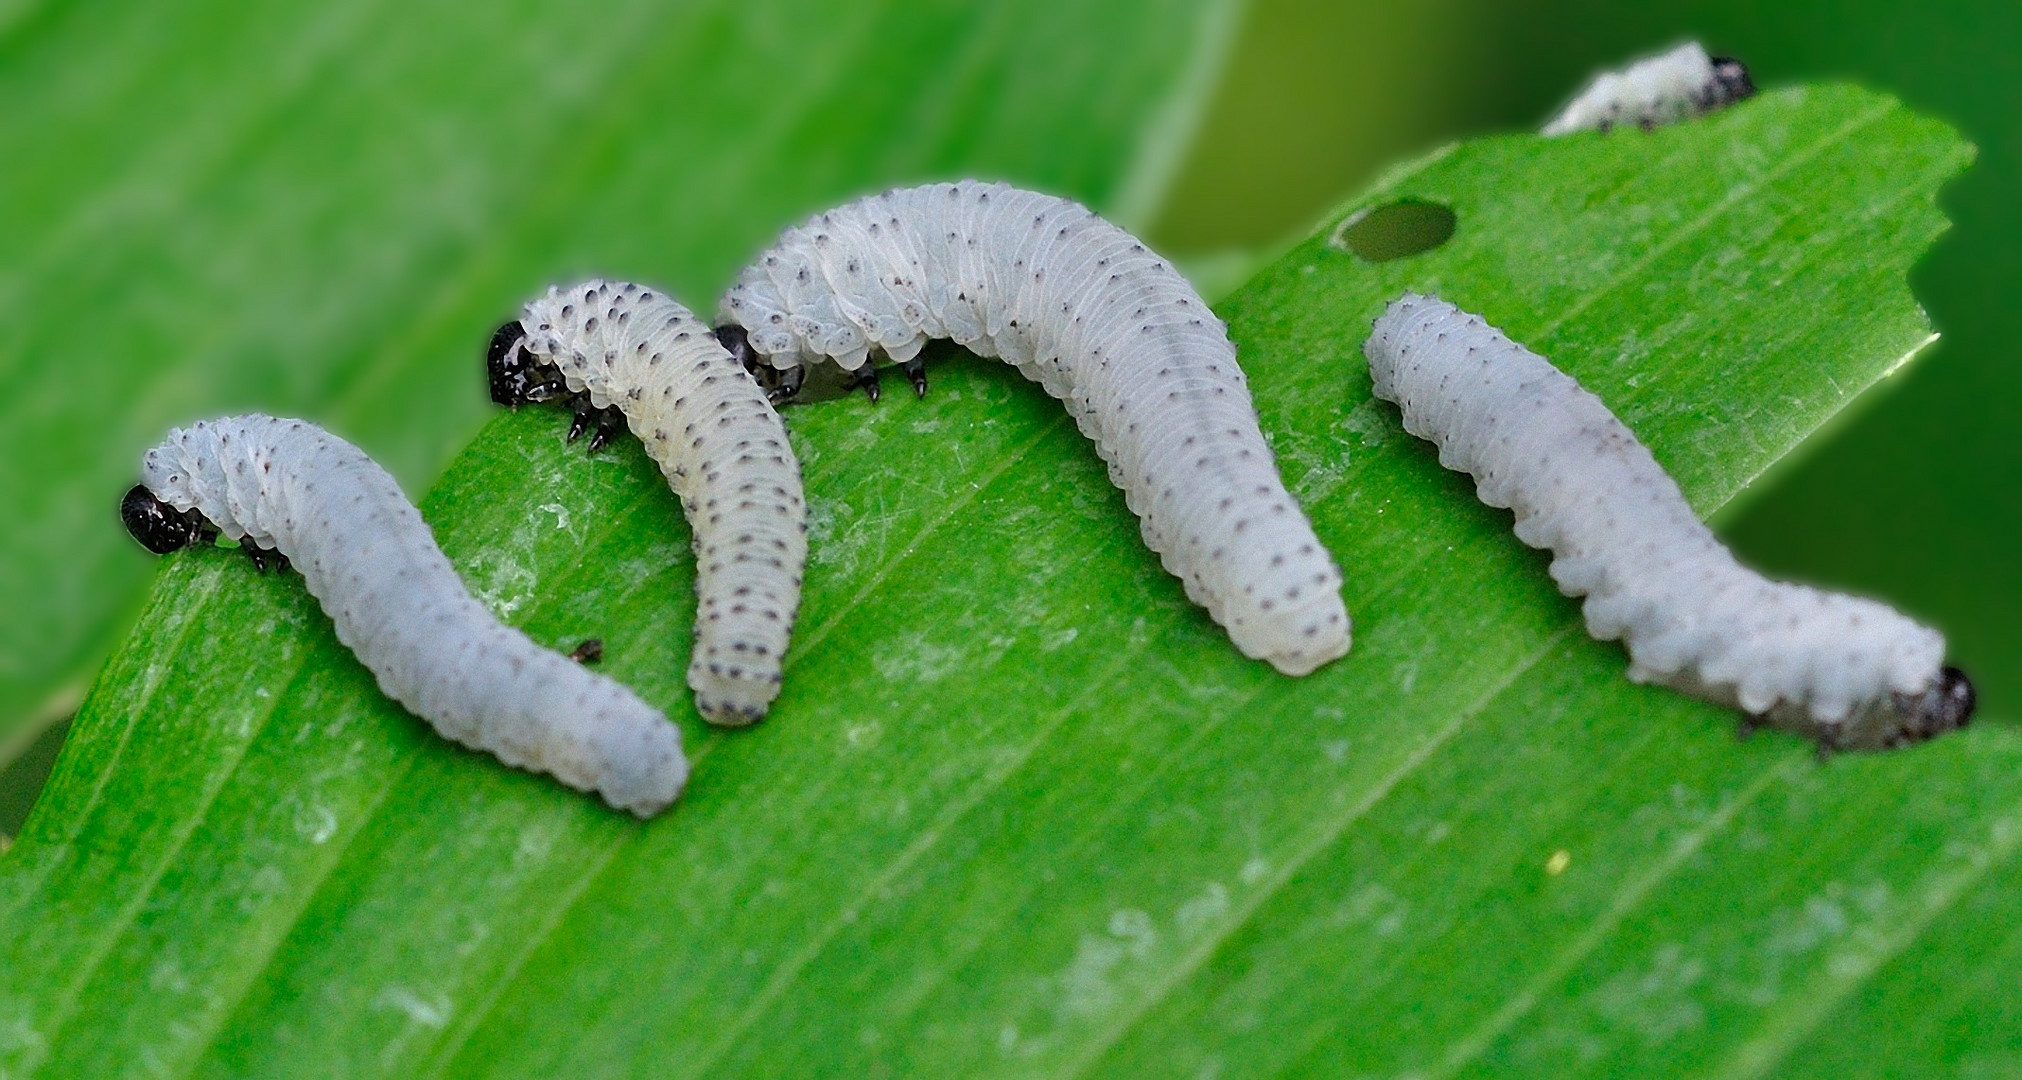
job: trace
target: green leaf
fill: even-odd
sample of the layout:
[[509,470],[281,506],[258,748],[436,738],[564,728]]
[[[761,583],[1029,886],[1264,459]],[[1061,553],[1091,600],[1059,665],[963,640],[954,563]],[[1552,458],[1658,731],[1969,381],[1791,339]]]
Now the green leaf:
[[694,760],[694,783],[673,811],[644,825],[556,785],[444,744],[375,692],[292,577],[260,577],[227,551],[171,558],[138,628],[93,688],[44,800],[0,872],[0,1064],[50,1075],[847,1075],[1903,1075],[1929,1057],[2010,1054],[2017,946],[2006,900],[2022,882],[2022,739],[1988,724],[1912,751],[1818,763],[1795,738],[1734,739],[1732,714],[1625,680],[1619,648],[1589,641],[1533,553],[1370,394],[1358,347],[1381,303],[1407,287],[1442,292],[1560,362],[1615,406],[1709,512],[1930,337],[1901,275],[1942,226],[1933,193],[1972,153],[1951,131],[1868,91],[1834,87],[1776,93],[1706,121],[1642,136],[1472,141],[1393,173],[1335,219],[1406,197],[1452,207],[1459,229],[1439,250],[1372,266],[1314,236],[1223,304],[1286,475],[1347,572],[1356,651],[1301,681],[1243,660],[1138,541],[1136,523],[1060,407],[1006,368],[970,359],[939,365],[927,400],[836,401],[789,410],[813,510],[813,565],[784,693],[765,724],[728,734],[699,724],[681,682],[692,609],[688,533],[663,482],[630,442],[593,460],[560,442],[566,417],[541,409],[497,417],[441,480],[424,509],[475,591],[544,643],[604,637],[607,669],[681,720]]
[[616,0],[588,10],[551,4],[351,3],[270,7],[201,0],[178,4],[0,5],[0,234],[7,242],[0,268],[0,371],[10,386],[0,403],[0,502],[23,527],[0,532],[0,760],[8,759],[33,715],[63,716],[142,595],[153,564],[120,534],[112,508],[137,471],[138,455],[172,424],[249,408],[326,422],[381,459],[412,490],[421,490],[489,413],[468,355],[527,296],[564,275],[598,272],[657,282],[704,307],[747,257],[798,216],[894,182],[982,173],[1053,189],[1141,219],[1151,213],[1217,68],[1237,5],[1229,0],[1015,3]]

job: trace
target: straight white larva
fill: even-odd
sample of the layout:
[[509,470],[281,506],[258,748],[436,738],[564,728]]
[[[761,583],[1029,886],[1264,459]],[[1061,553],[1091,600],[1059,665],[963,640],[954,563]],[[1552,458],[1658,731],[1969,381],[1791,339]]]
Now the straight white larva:
[[1399,404],[1407,431],[1438,444],[1441,464],[1473,475],[1482,502],[1515,511],[1517,537],[1554,553],[1550,573],[1566,595],[1585,595],[1584,615],[1595,638],[1624,640],[1630,657],[1630,676],[1744,710],[1754,718],[1814,737],[1822,750],[1886,748],[1916,742],[1965,725],[1973,710],[1973,690],[1963,673],[1943,665],[1942,636],[1875,601],[1767,580],[1742,566],[1695,516],[1674,481],[1600,400],[1568,376],[1480,319],[1436,298],[1407,294],[1377,319],[1365,347],[1377,396]]
[[806,366],[826,360],[867,373],[875,352],[902,362],[923,390],[913,359],[930,339],[950,339],[979,355],[1004,358],[1064,404],[1110,468],[1149,545],[1246,655],[1298,676],[1346,653],[1351,639],[1339,572],[1279,476],[1225,328],[1181,275],[1136,239],[1074,202],[1001,185],[965,181],[885,192],[823,214],[792,230],[745,271],[721,303],[719,316],[741,330],[752,358],[788,374],[792,386]]
[[1751,96],[1755,92],[1749,73],[1740,61],[1726,57],[1712,57],[1697,42],[1688,42],[1660,55],[1642,59],[1621,72],[1600,75],[1541,130],[1545,136],[1558,136],[1580,131],[1606,131],[1628,124],[1647,129],[1705,114]]
[[599,792],[610,804],[645,818],[674,801],[688,774],[677,728],[625,687],[537,644],[499,621],[467,591],[420,516],[390,476],[356,447],[304,421],[248,414],[178,428],[143,458],[143,482],[128,493],[121,510],[130,532],[161,554],[223,532],[254,550],[277,550],[293,564],[334,623],[337,636],[374,675],[383,691],[455,742],[494,754],[509,765],[549,773],[571,787]]
[[526,305],[518,324],[507,324],[495,337],[490,361],[494,399],[508,405],[574,395],[578,400],[578,433],[590,411],[616,409],[666,475],[692,527],[697,560],[698,615],[688,677],[700,714],[718,724],[746,724],[761,718],[780,691],[784,655],[798,607],[806,558],[806,510],[800,472],[781,419],[753,378],[688,309],[659,292],[634,284],[596,280],[555,288]]

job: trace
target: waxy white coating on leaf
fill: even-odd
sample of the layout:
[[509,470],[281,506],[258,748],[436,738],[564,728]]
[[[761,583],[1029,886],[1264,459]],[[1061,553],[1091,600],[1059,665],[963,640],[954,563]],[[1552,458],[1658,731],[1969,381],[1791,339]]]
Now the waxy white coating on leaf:
[[1400,405],[1406,431],[1437,443],[1441,465],[1472,474],[1483,503],[1515,511],[1515,534],[1528,545],[1552,550],[1551,574],[1565,595],[1585,595],[1584,617],[1595,638],[1625,641],[1633,680],[1662,684],[1755,714],[1815,737],[1827,748],[1874,748],[1914,741],[1965,722],[1933,720],[1950,688],[1942,664],[1945,643],[1939,634],[1874,601],[1766,579],[1741,565],[1694,514],[1674,481],[1599,399],[1545,360],[1444,300],[1407,293],[1378,318],[1365,347],[1377,396]]
[[697,562],[698,615],[688,678],[701,714],[717,724],[744,724],[761,718],[779,692],[783,660],[799,603],[806,558],[806,510],[800,473],[782,421],[756,382],[691,312],[662,293],[634,284],[596,280],[556,289],[526,305],[521,319],[525,350],[559,370],[571,390],[587,392],[596,407],[616,406],[666,476],[692,526]]
[[180,511],[196,510],[227,536],[286,555],[331,618],[338,637],[375,676],[381,689],[454,742],[492,753],[509,765],[549,773],[574,788],[598,791],[611,805],[648,817],[675,800],[688,775],[677,728],[623,685],[587,669],[502,623],[468,592],[420,515],[388,474],[356,447],[304,421],[248,414],[178,428],[144,456],[142,484],[158,499]]
[[747,269],[720,304],[720,317],[746,329],[753,350],[779,370],[830,360],[852,371],[870,362],[873,352],[908,361],[931,339],[948,338],[983,357],[1001,357],[1062,401],[1109,467],[1149,545],[1246,655],[1298,676],[1344,654],[1351,641],[1338,570],[1280,479],[1225,327],[1172,266],[1133,237],[1072,201],[995,184],[965,181],[885,192],[818,216],[786,234]]
[[1623,126],[1654,127],[1702,115],[1748,96],[1754,92],[1745,69],[1737,61],[1712,58],[1697,42],[1689,42],[1662,54],[1640,60],[1621,72],[1600,75],[1541,130],[1545,136],[1558,136],[1580,131],[1604,131]]

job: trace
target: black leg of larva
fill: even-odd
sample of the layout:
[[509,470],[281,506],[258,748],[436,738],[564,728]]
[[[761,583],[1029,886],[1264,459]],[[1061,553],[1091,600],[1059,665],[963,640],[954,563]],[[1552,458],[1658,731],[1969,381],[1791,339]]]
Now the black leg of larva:
[[845,391],[863,388],[868,399],[874,403],[880,399],[881,393],[880,379],[873,362],[867,361],[843,384]]
[[911,384],[916,394],[916,399],[923,399],[927,390],[927,384],[925,360],[917,356],[912,359],[899,362],[899,366]]
[[241,547],[246,553],[259,573],[265,575],[271,567],[278,572],[284,572],[290,567],[287,557],[277,550],[262,548],[250,542],[242,542]]
[[[783,370],[770,368],[767,364],[765,370],[771,372],[770,384],[767,388],[768,401],[775,405],[797,397],[804,383],[807,369],[803,365]],[[761,377],[761,385],[766,385],[766,379]]]
[[604,646],[601,639],[592,637],[584,640],[575,647],[568,655],[570,659],[582,664],[595,664],[602,660],[604,652]]
[[798,396],[807,372],[803,365],[781,370],[767,362],[750,346],[747,331],[735,324],[728,324],[713,329],[713,334],[725,349],[754,379],[766,393],[770,404],[777,405]]
[[582,395],[574,398],[572,422],[566,437],[566,442],[573,443],[589,429],[598,410],[592,405],[587,395]]
[[1767,718],[1759,714],[1744,712],[1737,725],[1736,734],[1738,740],[1745,741],[1749,739],[1759,730],[1767,725]]
[[624,415],[617,407],[613,406],[595,411],[595,428],[589,443],[588,452],[593,455],[609,443],[619,434],[626,430],[626,423]]
[[1832,757],[1844,749],[1836,731],[1822,731],[1818,734],[1815,750],[1815,759],[1821,765],[1830,761]]

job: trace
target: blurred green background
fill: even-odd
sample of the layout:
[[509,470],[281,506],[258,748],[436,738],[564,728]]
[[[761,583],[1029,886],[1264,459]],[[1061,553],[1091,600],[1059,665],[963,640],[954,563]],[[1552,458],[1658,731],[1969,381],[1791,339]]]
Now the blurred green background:
[[[1104,105],[1164,89],[1153,73],[1114,71],[1111,98],[1059,102],[1060,126],[1011,132],[980,153],[959,117],[994,98],[1046,96],[1049,70],[1102,66],[1105,56],[1062,51],[1060,27],[1021,25],[1011,4],[848,8],[818,24],[751,29],[731,62],[707,48],[635,56],[557,13],[504,5],[489,36],[416,9],[412,40],[361,39],[371,4],[332,5],[312,20],[256,12],[205,22],[185,8],[100,11],[26,0],[0,11],[0,247],[0,369],[12,375],[0,449],[10,457],[0,494],[14,512],[0,569],[0,762],[0,835],[21,821],[82,687],[137,606],[154,564],[121,536],[111,508],[138,452],[171,423],[254,406],[328,421],[381,457],[416,495],[488,413],[471,358],[487,326],[548,277],[585,270],[635,271],[701,301],[779,226],[850,191],[936,174],[952,159],[999,162],[1001,175],[1088,199],[1180,257],[1269,248],[1295,234],[1394,160],[1466,133],[1532,128],[1595,69],[1691,36],[1748,61],[1763,85],[1852,78],[1953,122],[1981,147],[1980,161],[1943,201],[1955,223],[1913,280],[1944,341],[1772,477],[1720,523],[1745,556],[1778,573],[1880,595],[1948,630],[1957,660],[1977,675],[1989,713],[2013,715],[2022,681],[2022,574],[2009,554],[2022,510],[2022,448],[2007,426],[2022,404],[2014,347],[2022,317],[2008,296],[2022,280],[2022,8],[2008,4],[1690,3],[1661,7],[1471,0],[1320,4],[1278,0],[1183,9],[1167,52],[1188,55],[1180,104],[1133,147],[1100,146]],[[770,146],[817,148],[762,184],[705,150],[781,82],[849,85],[852,74],[796,67],[795,42],[817,34],[885,35],[906,80],[864,74],[834,110],[761,135]],[[605,89],[650,99],[685,65],[718,65],[717,98],[682,101],[663,147],[614,146],[600,120]],[[936,81],[938,58],[905,47],[924,10],[941,23],[1005,24],[996,65],[960,58],[964,78]],[[627,201],[680,198],[696,232],[591,249],[572,240],[580,228],[620,236]],[[601,8],[599,18],[638,22],[640,43],[709,39],[707,4]],[[821,152],[855,126],[913,124],[926,133],[912,154],[866,165]],[[553,237],[554,258],[539,272],[486,259],[486,232],[507,218]],[[399,321],[368,326],[323,294],[332,279],[401,313]],[[666,189],[597,186],[619,163],[638,175],[642,158],[665,163]],[[1091,163],[1120,155],[1139,163],[1119,186]],[[275,276],[274,252],[312,253],[304,273]],[[362,150],[391,139],[412,151],[394,167]],[[210,76],[228,63],[260,76],[221,87]],[[129,137],[155,123],[177,134],[159,146]],[[301,353],[345,358],[337,368],[289,362]],[[556,125],[566,140],[517,139]]]

